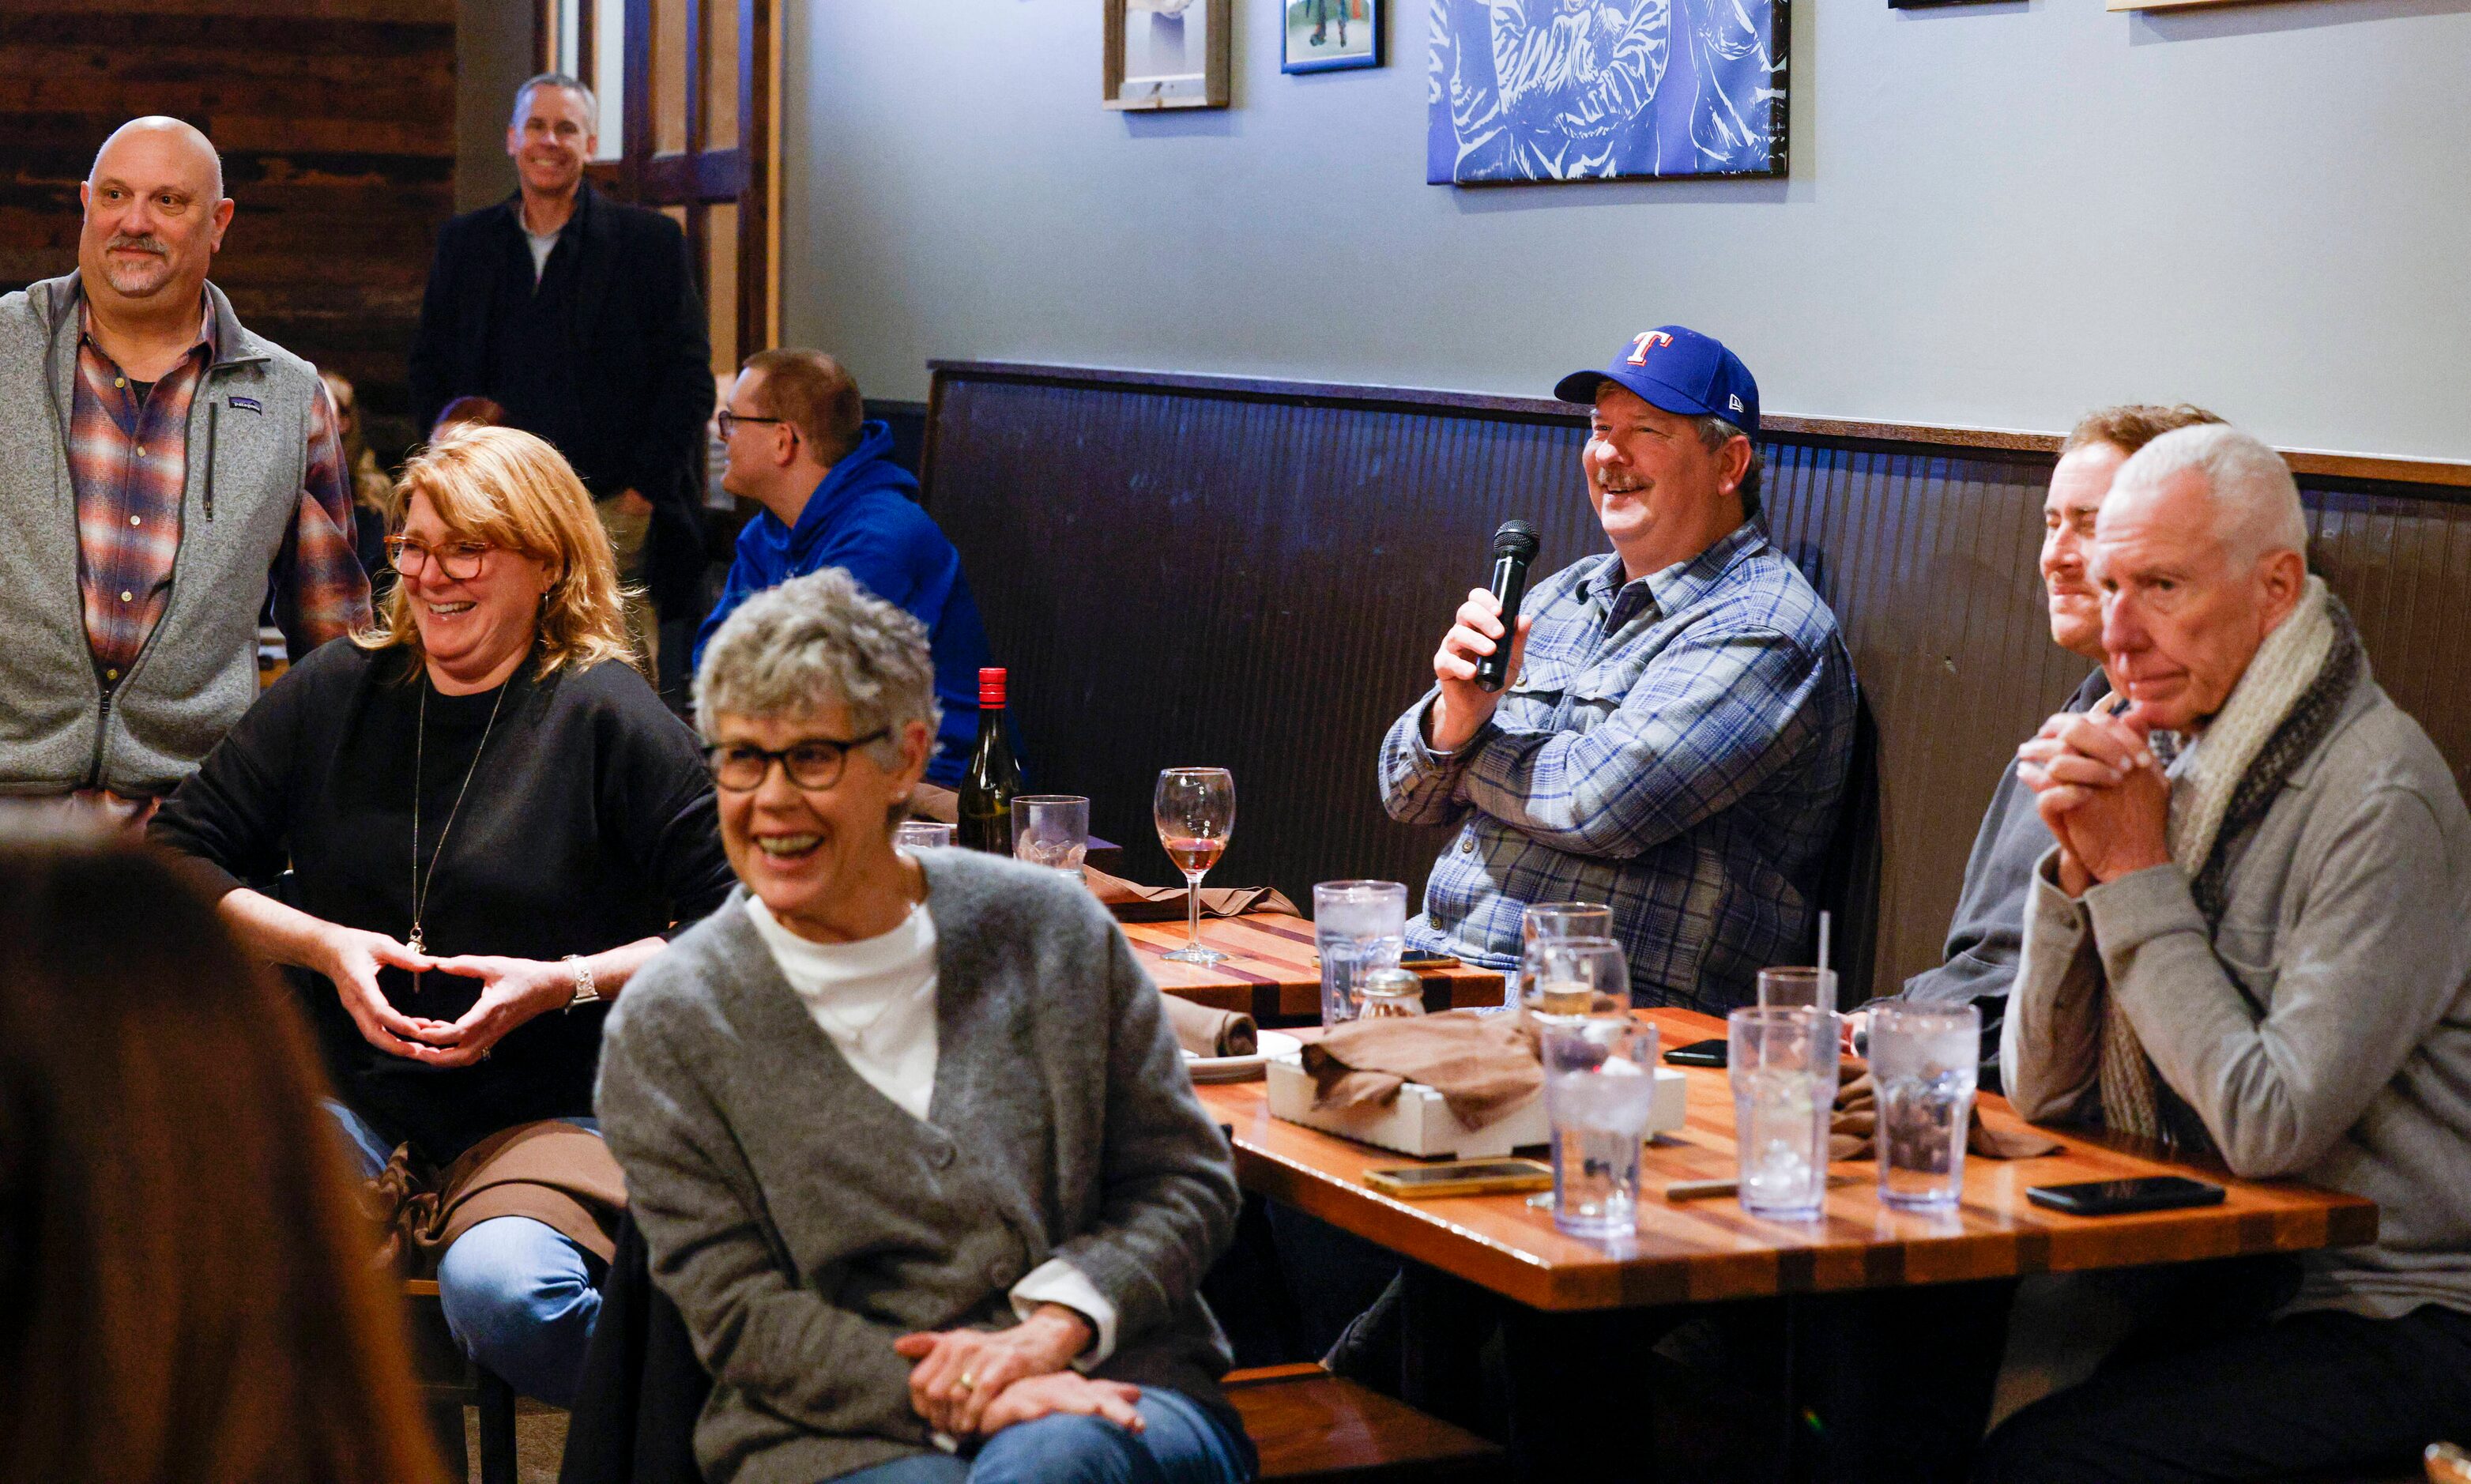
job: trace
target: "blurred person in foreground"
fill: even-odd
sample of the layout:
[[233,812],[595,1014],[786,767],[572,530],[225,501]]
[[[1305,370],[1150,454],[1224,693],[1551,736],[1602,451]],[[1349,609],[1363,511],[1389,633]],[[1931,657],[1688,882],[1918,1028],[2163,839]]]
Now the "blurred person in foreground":
[[[730,884],[708,778],[693,737],[632,667],[609,549],[583,489],[553,448],[515,429],[473,429],[439,438],[404,469],[405,523],[390,544],[397,574],[379,627],[293,666],[154,818],[153,836],[210,867],[225,920],[247,949],[294,970],[341,1094],[331,1108],[371,1177],[387,1167],[399,1193],[433,1192],[470,1224],[414,1231],[412,1244],[435,1259],[446,1318],[465,1349],[526,1394],[564,1405],[577,1378],[624,1190],[588,1119],[603,1016],[671,930],[717,907]],[[460,1198],[503,1181],[548,1190],[502,1210]]]
[[1987,1444],[1980,1477],[1997,1481],[2252,1479],[2376,1468],[2471,1424],[2471,821],[2447,765],[2423,730],[2379,688],[2346,609],[2308,569],[2302,503],[2282,459],[2246,433],[2216,425],[2166,434],[2122,465],[2097,518],[2090,571],[2102,593],[2103,647],[2127,708],[2056,715],[2018,755],[2055,845],[2036,863],[2002,1049],[2009,1096],[2028,1119],[2086,1121],[2259,1178],[2293,1177],[2374,1199],[2381,1220],[2371,1245],[2188,1268],[2094,1378],[2018,1412]]
[[956,849],[896,852],[891,833],[932,751],[936,718],[932,658],[920,624],[830,569],[752,598],[713,636],[698,671],[697,707],[740,891],[645,970],[611,1017],[597,1100],[660,1287],[676,1303],[715,1388],[696,1427],[696,1456],[712,1484],[1139,1479],[1234,1484],[1254,1473],[1252,1448],[1216,1384],[1231,1359],[1198,1285],[1232,1236],[1238,1198],[1227,1143],[1194,1096],[1157,989],[1095,898],[1057,873]]
[[143,845],[21,814],[0,822],[0,1479],[12,1484],[419,1484],[443,1480],[406,1360],[398,1299],[366,1260],[373,1231],[354,1208],[349,1175],[317,1102],[325,1095],[308,1034],[287,996],[242,954],[189,875]]
[[[2016,974],[2032,869],[2054,842],[2012,758],[1997,783],[1965,866],[1961,892],[1945,941],[1943,963],[1907,979],[1896,999],[1952,1005],[1973,1003],[1979,1008],[1983,1038],[1982,1087],[1999,1091],[1998,1048],[2007,999]],[[2209,412],[2182,403],[2177,406],[2125,405],[2101,409],[2082,418],[2061,445],[2043,506],[2045,532],[2038,559],[2053,644],[2097,666],[2103,661],[2100,598],[2086,572],[2095,520],[2119,466],[2153,439],[2179,428],[2222,421]],[[2083,680],[2062,707],[2068,713],[2086,712],[2114,689],[2099,667]]]
[[353,496],[331,401],[311,365],[245,328],[207,272],[235,213],[213,145],[191,125],[161,116],[126,123],[104,143],[79,194],[83,209],[76,271],[0,296],[0,510],[11,533],[0,552],[0,794],[67,797],[137,820],[189,772],[258,695],[258,619],[270,604],[294,659],[368,622],[369,585],[353,547]]
[[697,634],[696,664],[718,627],[751,596],[793,577],[833,567],[846,569],[870,593],[916,616],[928,634],[942,721],[926,780],[942,788],[958,787],[978,730],[978,671],[996,663],[957,550],[920,505],[918,482],[894,460],[892,430],[883,421],[866,421],[857,383],[837,361],[816,350],[765,350],[748,359],[715,417],[726,459],[722,487],[764,507],[741,530],[722,593]]
[[[1524,907],[1554,900],[1606,903],[1628,956],[1635,1002],[1724,1012],[1753,1000],[1758,969],[1807,960],[1816,921],[1815,890],[1849,769],[1856,710],[1853,671],[1833,614],[1789,559],[1770,543],[1759,513],[1758,391],[1745,365],[1719,342],[1678,325],[1633,336],[1605,370],[1573,372],[1555,387],[1561,400],[1594,406],[1582,463],[1588,496],[1613,552],[1583,557],[1535,583],[1510,634],[1490,591],[1471,590],[1433,657],[1436,684],[1390,727],[1377,765],[1386,811],[1400,822],[1455,827],[1405,932],[1410,944],[1499,970],[1518,965]],[[1493,693],[1474,684],[1478,661],[1510,644],[1508,684]]]

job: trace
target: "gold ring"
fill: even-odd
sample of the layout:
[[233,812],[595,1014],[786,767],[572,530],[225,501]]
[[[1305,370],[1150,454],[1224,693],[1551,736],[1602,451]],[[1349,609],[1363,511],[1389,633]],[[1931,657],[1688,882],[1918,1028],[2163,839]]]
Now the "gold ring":
[[960,1391],[967,1392],[975,1391],[975,1379],[966,1370],[958,1377],[955,1384]]

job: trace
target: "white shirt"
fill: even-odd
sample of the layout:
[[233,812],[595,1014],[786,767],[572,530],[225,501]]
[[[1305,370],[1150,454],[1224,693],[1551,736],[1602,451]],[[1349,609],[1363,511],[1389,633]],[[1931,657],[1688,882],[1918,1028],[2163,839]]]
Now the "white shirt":
[[[892,930],[870,939],[840,943],[814,942],[784,927],[751,892],[745,899],[746,912],[791,989],[853,1071],[882,1095],[922,1122],[928,1122],[938,1055],[936,938],[931,915],[920,904]],[[1117,1316],[1112,1306],[1085,1276],[1059,1257],[1024,1275],[1008,1292],[1017,1316],[1025,1319],[1043,1302],[1073,1308],[1091,1323],[1095,1339],[1073,1363],[1083,1370],[1104,1361],[1115,1348]]]
[[545,273],[546,263],[560,235],[560,231],[553,231],[546,234],[531,233],[527,226],[525,232],[535,267],[535,285]]

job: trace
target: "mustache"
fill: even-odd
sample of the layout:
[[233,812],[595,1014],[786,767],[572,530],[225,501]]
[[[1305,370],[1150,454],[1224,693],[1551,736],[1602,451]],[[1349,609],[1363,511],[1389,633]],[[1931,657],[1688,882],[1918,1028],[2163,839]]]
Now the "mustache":
[[106,251],[130,249],[148,251],[168,256],[169,247],[160,239],[152,235],[133,236],[115,232],[106,243]]

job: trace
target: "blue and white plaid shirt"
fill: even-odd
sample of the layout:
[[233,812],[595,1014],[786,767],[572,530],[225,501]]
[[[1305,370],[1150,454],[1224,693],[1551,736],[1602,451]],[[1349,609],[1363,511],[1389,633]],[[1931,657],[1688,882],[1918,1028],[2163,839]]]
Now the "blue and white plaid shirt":
[[1436,861],[1408,942],[1494,968],[1516,968],[1524,906],[1569,899],[1608,904],[1630,961],[1635,1002],[1724,1010],[1753,1001],[1759,968],[1807,961],[1816,885],[1847,778],[1855,727],[1855,679],[1833,613],[1754,524],[1744,525],[1691,560],[1626,583],[1618,554],[1583,559],[1545,579],[1522,608],[1535,619],[1520,674],[1505,691],[1491,720],[1457,753],[1437,755],[1425,742],[1431,690],[1387,732],[1378,764],[1386,810],[1401,822],[1459,825],[1459,834]]

